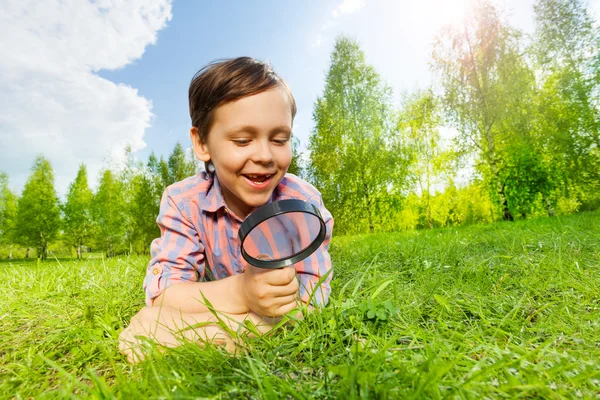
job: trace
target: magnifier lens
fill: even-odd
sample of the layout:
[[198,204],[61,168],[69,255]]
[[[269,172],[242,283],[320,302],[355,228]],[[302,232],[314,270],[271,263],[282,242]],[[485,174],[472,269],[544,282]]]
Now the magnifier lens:
[[288,213],[277,215],[264,220],[248,233],[243,243],[243,248],[248,255],[253,258],[265,260],[280,260],[290,258],[308,248],[315,240],[319,234],[320,228],[320,219],[315,215],[304,212],[288,212]]

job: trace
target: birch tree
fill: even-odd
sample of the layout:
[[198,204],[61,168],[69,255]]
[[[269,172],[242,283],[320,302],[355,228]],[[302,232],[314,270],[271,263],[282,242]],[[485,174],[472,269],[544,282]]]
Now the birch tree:
[[324,201],[336,219],[338,230],[344,232],[374,232],[376,224],[386,217],[377,213],[378,203],[385,200],[389,191],[393,190],[404,184],[407,173],[408,157],[398,131],[391,99],[391,89],[383,82],[374,68],[366,63],[364,54],[356,41],[341,36],[336,40],[323,94],[317,100],[312,114],[315,125],[309,141],[310,158],[309,177],[322,192]]
[[534,75],[523,60],[519,33],[502,22],[500,13],[489,1],[480,1],[473,4],[473,15],[460,27],[448,27],[434,45],[433,65],[439,77],[443,92],[443,98],[449,120],[459,132],[458,145],[465,154],[476,154],[478,171],[482,174],[499,204],[504,220],[514,220],[506,193],[506,180],[502,178],[505,170],[512,167],[509,146],[516,137],[530,135],[528,111],[535,86]]

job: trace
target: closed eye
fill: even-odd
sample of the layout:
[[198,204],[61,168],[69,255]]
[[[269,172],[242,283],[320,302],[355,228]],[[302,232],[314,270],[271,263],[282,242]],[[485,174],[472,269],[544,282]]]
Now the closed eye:
[[273,142],[278,145],[285,145],[291,139],[287,138],[284,138],[286,139],[274,139]]

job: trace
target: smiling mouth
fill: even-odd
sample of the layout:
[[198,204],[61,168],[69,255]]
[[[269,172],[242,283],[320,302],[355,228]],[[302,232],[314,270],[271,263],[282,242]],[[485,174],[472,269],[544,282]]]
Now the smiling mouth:
[[274,175],[274,174],[259,175],[247,174],[243,174],[243,176],[247,178],[249,180],[256,183],[261,183],[266,181]]

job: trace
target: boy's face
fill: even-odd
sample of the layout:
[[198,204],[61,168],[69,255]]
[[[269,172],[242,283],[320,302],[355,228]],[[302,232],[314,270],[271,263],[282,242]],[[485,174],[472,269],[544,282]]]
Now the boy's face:
[[241,218],[245,218],[253,208],[266,204],[269,200],[274,189],[286,173],[291,161],[292,154],[291,145],[292,119],[288,97],[282,89],[276,88],[222,105],[215,110],[213,124],[209,133],[206,143],[200,143],[196,127],[190,130],[196,156],[203,161],[212,161],[223,192],[224,199],[230,209]]

